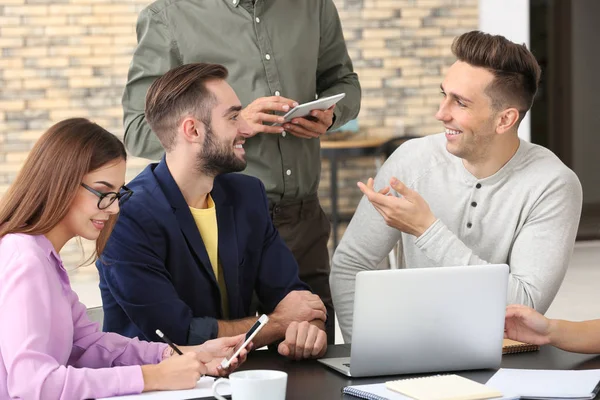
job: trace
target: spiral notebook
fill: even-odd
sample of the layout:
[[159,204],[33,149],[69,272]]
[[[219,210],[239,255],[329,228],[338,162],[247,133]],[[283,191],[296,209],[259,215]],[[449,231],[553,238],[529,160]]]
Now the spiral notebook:
[[535,351],[539,350],[539,346],[537,345],[525,343],[505,338],[504,340],[503,338],[502,354],[510,354],[528,352]]
[[369,400],[408,400],[412,399],[421,400],[480,400],[498,398],[502,397],[502,393],[496,390],[479,383],[457,375],[451,374],[449,375],[440,375],[418,378],[390,381],[383,384],[350,386],[343,389],[343,393],[351,395],[358,398]]

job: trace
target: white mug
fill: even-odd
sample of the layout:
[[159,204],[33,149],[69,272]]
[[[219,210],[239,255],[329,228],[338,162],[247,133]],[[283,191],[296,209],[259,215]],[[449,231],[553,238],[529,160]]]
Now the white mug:
[[213,385],[213,396],[220,400],[227,400],[218,393],[217,387],[225,383],[231,387],[232,396],[232,400],[284,400],[286,396],[287,377],[287,373],[281,371],[271,370],[248,370],[231,373],[228,378],[221,378],[215,381]]

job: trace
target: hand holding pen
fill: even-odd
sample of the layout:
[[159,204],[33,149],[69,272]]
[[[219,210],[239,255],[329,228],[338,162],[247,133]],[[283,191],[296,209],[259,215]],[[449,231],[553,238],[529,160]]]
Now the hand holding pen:
[[160,338],[168,344],[173,351],[179,355],[183,355],[183,352],[165,335],[164,334],[161,330],[157,329],[155,332],[159,337]]
[[141,367],[144,384],[144,391],[190,389],[195,387],[198,381],[208,370],[207,364],[213,360],[212,355],[202,352],[195,352],[193,351],[184,353],[171,342],[169,344],[174,351],[181,355],[166,358],[158,364],[150,365],[145,365]]

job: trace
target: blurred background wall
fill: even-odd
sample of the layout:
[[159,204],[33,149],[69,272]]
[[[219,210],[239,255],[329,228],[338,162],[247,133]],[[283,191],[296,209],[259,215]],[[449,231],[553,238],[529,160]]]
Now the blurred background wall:
[[[123,132],[120,100],[133,50],[136,44],[135,26],[137,15],[149,2],[141,0],[0,0],[0,197],[14,179],[31,147],[42,132],[54,123],[69,117],[87,117],[121,137]],[[445,70],[453,61],[449,46],[455,36],[478,27],[478,0],[335,0],[343,25],[348,48],[363,89],[363,97],[359,125],[364,134],[372,136],[397,134],[424,135],[439,132],[441,126],[433,117],[440,98],[439,89]],[[341,162],[339,175],[340,205],[347,212],[355,207],[360,197],[354,182],[375,174],[373,158],[359,158]],[[79,245],[74,240],[60,253],[68,269],[74,268],[86,259]],[[325,208],[329,207],[329,164],[324,163],[320,192]],[[133,178],[149,161],[131,158],[128,164],[128,180]],[[91,244],[85,243],[86,256],[90,254]],[[56,154],[56,162],[60,162],[61,154]]]

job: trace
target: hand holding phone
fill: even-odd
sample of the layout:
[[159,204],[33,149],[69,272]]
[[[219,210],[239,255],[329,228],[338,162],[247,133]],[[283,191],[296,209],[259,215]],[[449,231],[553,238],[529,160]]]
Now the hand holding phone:
[[252,340],[264,326],[268,321],[269,319],[267,315],[263,314],[254,324],[246,334],[244,339],[235,349],[233,354],[229,359],[225,358],[221,363],[221,368],[228,368],[232,360],[236,358],[240,354],[241,350],[247,347]]

